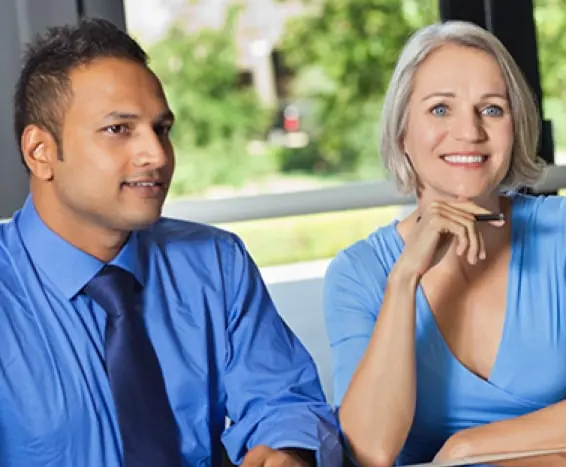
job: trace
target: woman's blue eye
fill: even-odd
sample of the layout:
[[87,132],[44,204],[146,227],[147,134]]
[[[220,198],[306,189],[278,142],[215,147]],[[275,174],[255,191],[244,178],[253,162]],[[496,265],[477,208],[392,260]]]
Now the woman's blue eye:
[[496,117],[500,116],[504,113],[503,112],[502,108],[496,105],[491,105],[486,107],[482,110],[482,114],[486,116],[492,117]]
[[446,106],[442,104],[441,104],[434,106],[431,110],[432,114],[436,116],[444,116],[447,114],[448,110]]

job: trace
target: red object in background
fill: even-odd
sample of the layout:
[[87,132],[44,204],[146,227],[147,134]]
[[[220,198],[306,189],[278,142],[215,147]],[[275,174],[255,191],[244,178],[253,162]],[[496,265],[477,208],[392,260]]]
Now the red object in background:
[[283,129],[287,132],[296,132],[300,130],[300,116],[297,107],[293,106],[288,106],[284,109],[283,116]]

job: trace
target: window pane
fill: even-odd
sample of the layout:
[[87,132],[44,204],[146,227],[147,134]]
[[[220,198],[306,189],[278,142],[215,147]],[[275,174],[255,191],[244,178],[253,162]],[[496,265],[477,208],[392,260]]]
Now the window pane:
[[408,207],[396,206],[388,206],[377,208],[334,212],[311,215],[249,221],[236,223],[223,224],[219,226],[237,234],[243,239],[255,260],[260,267],[271,266],[295,262],[305,262],[332,258],[342,249],[367,236],[376,229],[389,223],[395,219],[402,217]]
[[545,119],[552,121],[555,150],[555,164],[560,165],[566,164],[566,108],[565,104],[566,100],[566,15],[563,2],[549,0],[535,0],[535,23],[536,21],[540,72],[544,97],[543,110]]
[[125,0],[128,28],[149,51],[153,68],[162,80],[171,105],[177,116],[177,123],[172,135],[176,148],[178,163],[171,195],[175,197],[214,197],[310,189],[357,180],[376,180],[384,177],[377,149],[377,124],[383,94],[400,49],[414,30],[437,19],[437,0],[336,0],[314,1],[286,0]]

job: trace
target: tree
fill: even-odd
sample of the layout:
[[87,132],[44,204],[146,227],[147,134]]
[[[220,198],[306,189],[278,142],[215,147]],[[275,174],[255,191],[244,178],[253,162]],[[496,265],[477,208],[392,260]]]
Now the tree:
[[566,100],[566,0],[535,0],[535,16],[537,28],[537,36],[539,60],[542,85],[545,97],[556,98],[562,101]]
[[323,1],[305,0],[310,13],[295,20],[288,25],[282,47],[287,65],[297,72],[296,97],[311,100],[315,123],[311,123],[311,131],[314,135],[317,148],[330,171],[360,171],[370,167],[374,174],[378,164],[376,137],[376,127],[382,97],[401,49],[411,34],[420,27],[435,20],[437,16],[436,0],[329,0]]
[[270,114],[262,108],[252,89],[240,86],[234,30],[239,10],[233,7],[228,14],[225,27],[220,30],[202,29],[195,33],[187,33],[182,24],[174,25],[163,38],[149,49],[152,67],[161,80],[170,104],[178,122],[172,134],[172,139],[177,151],[177,161],[178,167],[172,190],[175,195],[196,192],[215,184],[241,184],[253,174],[254,170],[261,170],[257,159],[249,155],[246,148],[250,140],[262,136],[270,120]]

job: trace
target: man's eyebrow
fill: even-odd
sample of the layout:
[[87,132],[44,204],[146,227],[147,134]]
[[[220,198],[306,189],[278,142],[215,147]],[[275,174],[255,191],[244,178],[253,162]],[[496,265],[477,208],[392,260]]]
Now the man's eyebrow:
[[132,113],[117,111],[113,111],[104,116],[104,120],[135,120],[140,118],[139,115]]
[[[138,114],[127,112],[117,111],[113,111],[104,116],[104,120],[138,120],[141,118]],[[175,119],[173,112],[169,109],[168,109],[157,115],[154,119],[155,122],[174,121]]]
[[173,122],[175,121],[175,117],[172,111],[168,109],[167,109],[156,117],[154,120],[157,122],[165,122],[163,121]]

